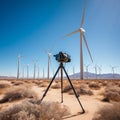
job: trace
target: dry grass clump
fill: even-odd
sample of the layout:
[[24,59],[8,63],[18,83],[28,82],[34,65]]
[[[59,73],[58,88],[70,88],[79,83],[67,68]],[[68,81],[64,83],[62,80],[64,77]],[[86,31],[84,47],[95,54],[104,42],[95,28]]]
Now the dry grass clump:
[[63,87],[63,92],[65,92],[65,93],[70,91],[72,89],[70,85],[69,84],[65,84],[64,89]]
[[56,83],[52,85],[51,88],[55,89],[59,89],[61,87],[59,83]]
[[109,87],[111,86],[107,87],[106,86],[105,92],[103,94],[104,98],[103,101],[109,102],[110,100],[120,102],[120,87],[114,86]]
[[90,82],[88,86],[92,89],[95,90],[99,90],[101,88],[99,84],[97,83],[99,82],[91,82],[91,84]]
[[0,83],[0,89],[6,88],[11,86],[10,85],[6,83]]
[[97,116],[91,120],[120,120],[120,103],[115,103],[111,106],[109,106],[101,108],[96,114],[95,116]]
[[1,111],[0,112],[0,120],[61,120],[63,116],[65,116],[69,114],[69,111],[67,107],[57,102],[45,102],[41,104],[40,105],[31,103],[27,101],[24,101],[24,102],[20,104],[16,104],[11,107],[9,107]]
[[28,88],[22,86],[20,87],[14,87],[10,89],[8,90],[10,91],[6,91],[3,97],[0,101],[0,103],[5,103],[5,102],[17,100],[25,98],[37,98],[37,96],[35,92]]
[[[84,95],[93,95],[93,92],[92,91],[88,89],[81,88],[77,89],[79,88],[75,89],[77,93],[77,94]],[[70,90],[69,93],[71,95],[75,94],[74,93],[73,90]]]
[[21,81],[16,81],[11,83],[15,86],[17,86],[25,84]]

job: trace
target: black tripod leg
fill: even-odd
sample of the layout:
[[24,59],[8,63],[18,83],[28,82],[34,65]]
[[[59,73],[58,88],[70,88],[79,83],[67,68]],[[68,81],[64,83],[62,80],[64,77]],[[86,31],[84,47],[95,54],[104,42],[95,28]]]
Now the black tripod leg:
[[63,103],[63,71],[61,66],[61,103]]
[[50,87],[56,76],[60,68],[61,67],[59,67],[56,72],[51,81],[47,88],[40,101],[41,103],[43,99],[46,95]]
[[85,113],[85,111],[79,99],[79,95],[77,94],[73,85],[66,71],[64,67],[63,68],[63,69],[67,77],[72,88],[77,99],[82,109],[83,113]]

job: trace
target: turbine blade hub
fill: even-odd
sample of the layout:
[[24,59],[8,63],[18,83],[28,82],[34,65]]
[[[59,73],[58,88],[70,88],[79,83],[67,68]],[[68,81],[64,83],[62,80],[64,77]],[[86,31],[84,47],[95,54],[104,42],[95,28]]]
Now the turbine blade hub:
[[85,29],[81,28],[80,27],[80,32],[84,33],[85,31]]

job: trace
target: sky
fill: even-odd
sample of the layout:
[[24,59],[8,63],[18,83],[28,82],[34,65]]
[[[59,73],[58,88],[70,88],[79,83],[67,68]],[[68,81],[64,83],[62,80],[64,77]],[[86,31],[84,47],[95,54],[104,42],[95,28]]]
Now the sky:
[[[6,75],[11,76],[17,76],[17,67],[18,55],[21,55],[22,57],[20,61],[20,76],[22,76],[24,69],[24,75],[26,75],[27,64],[29,64],[29,68],[30,76],[33,77],[33,70],[35,61],[37,61],[37,67],[40,66],[40,76],[42,76],[43,68],[45,72],[45,77],[47,74],[47,55],[45,51],[50,51],[52,48],[51,65],[50,69],[51,73],[51,77],[53,75],[59,65],[59,64],[55,59],[53,55],[57,54],[61,51],[68,53],[71,57],[71,62],[64,65],[67,70],[68,74],[72,74],[73,68],[74,67],[76,73],[80,71],[80,34],[78,33],[74,35],[67,37],[63,39],[63,36],[79,28],[81,20],[84,0],[0,0],[0,76]],[[115,71],[116,73],[120,73],[120,53],[119,55],[120,47],[120,4],[120,0],[86,0],[85,19],[83,27],[86,30],[85,34],[87,42],[93,58],[93,63],[92,63],[85,45],[83,41],[84,70],[86,71],[85,65],[90,64],[89,69],[90,72],[94,72],[94,65],[102,66],[102,73],[111,73],[111,66],[116,66]]]

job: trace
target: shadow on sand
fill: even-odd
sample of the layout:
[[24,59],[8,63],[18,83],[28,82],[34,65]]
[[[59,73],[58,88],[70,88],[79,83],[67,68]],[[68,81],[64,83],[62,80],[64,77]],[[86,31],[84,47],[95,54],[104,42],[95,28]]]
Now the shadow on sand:
[[75,117],[86,113],[84,112],[78,112],[78,113],[71,115],[63,117],[63,119],[65,119]]

